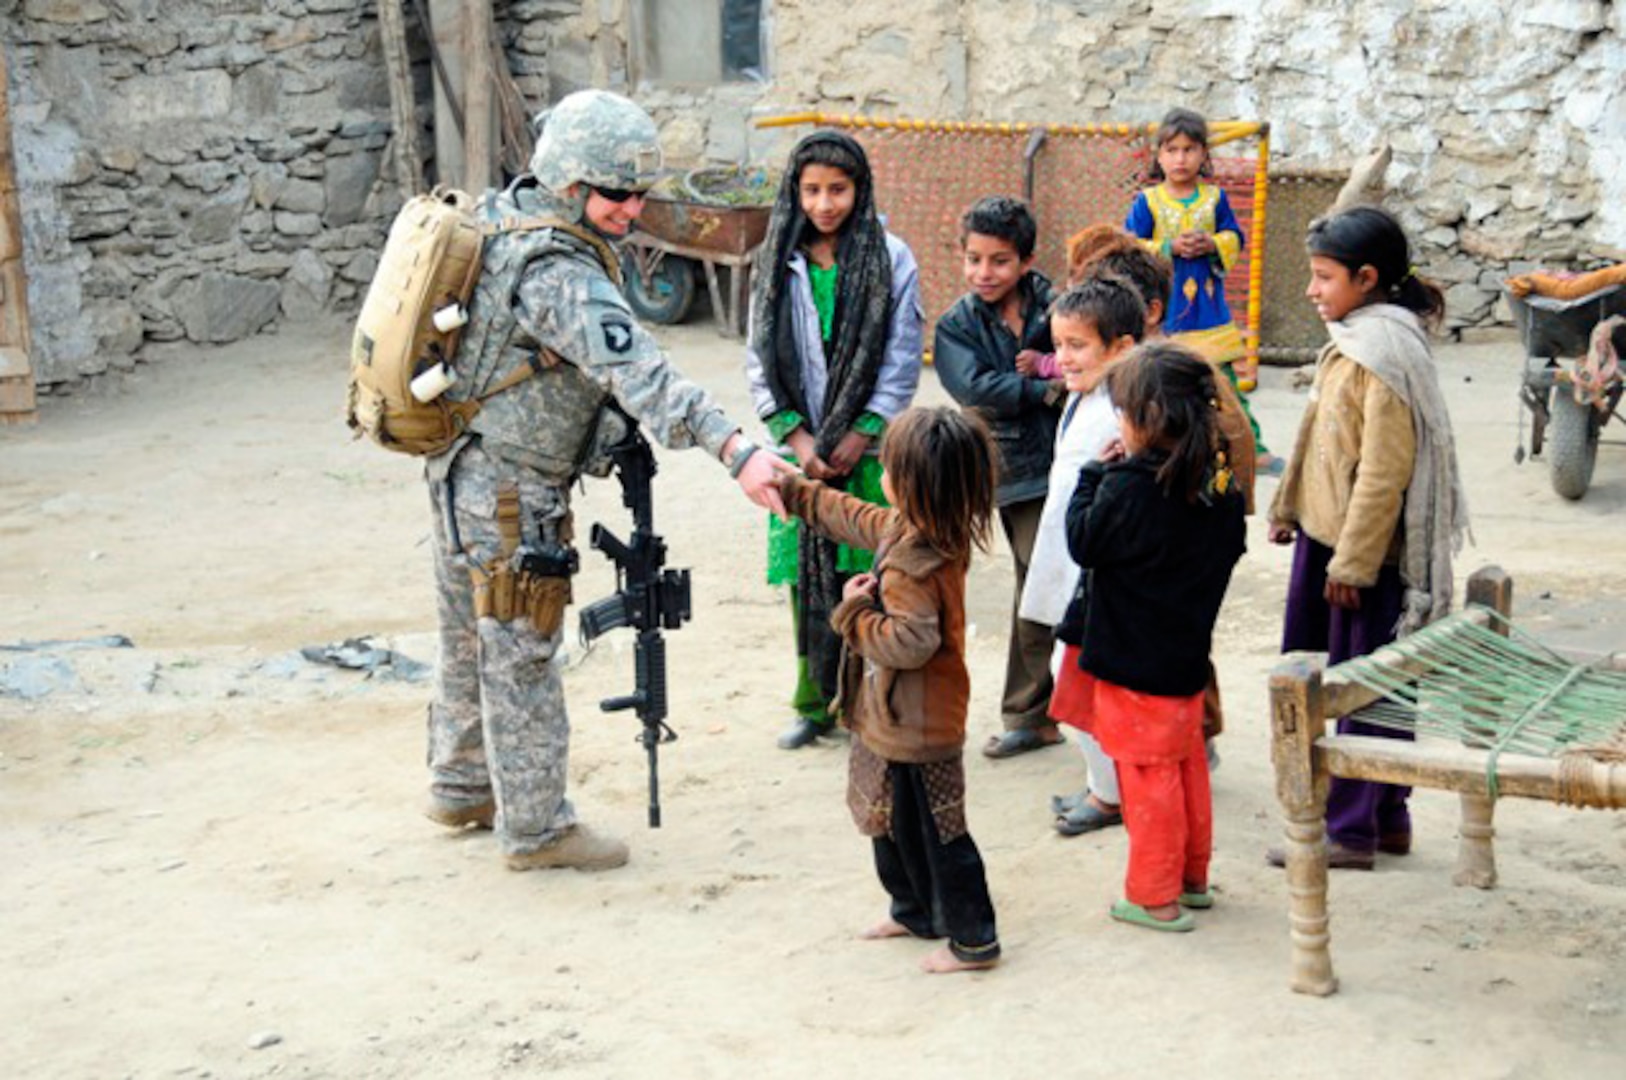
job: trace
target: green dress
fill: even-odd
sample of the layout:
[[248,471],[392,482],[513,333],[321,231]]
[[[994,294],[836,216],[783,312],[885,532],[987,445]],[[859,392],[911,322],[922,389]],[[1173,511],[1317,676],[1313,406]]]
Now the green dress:
[[[800,624],[800,605],[796,587],[799,576],[799,520],[782,521],[771,514],[768,520],[767,580],[769,584],[791,586],[793,625]],[[820,319],[822,336],[827,340],[832,332],[838,268],[833,265],[827,269],[808,263],[813,301]],[[865,452],[850,474],[846,490],[867,502],[883,506],[889,505],[881,487],[882,470],[878,455]],[[799,656],[797,684],[791,704],[800,716],[827,723],[827,702],[813,679],[805,656]],[[873,552],[840,544],[837,553],[837,569],[846,575],[867,572],[873,566]],[[784,410],[768,417],[765,422],[771,437],[781,444],[796,427],[805,425],[805,417],[793,410]],[[878,442],[886,427],[885,418],[866,411],[852,427]]]

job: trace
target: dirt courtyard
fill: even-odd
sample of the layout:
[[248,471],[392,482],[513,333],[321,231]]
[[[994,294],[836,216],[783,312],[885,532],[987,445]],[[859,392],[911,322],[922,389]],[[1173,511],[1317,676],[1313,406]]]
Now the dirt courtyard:
[[[506,872],[489,834],[451,835],[422,818],[425,680],[375,677],[301,660],[298,650],[368,634],[407,657],[433,663],[427,511],[418,463],[349,440],[340,418],[348,325],[336,320],[144,367],[118,385],[43,403],[38,425],[0,430],[0,646],[126,635],[134,645],[0,650],[0,1077],[826,1077],[833,1076],[1618,1078],[1626,1074],[1626,816],[1505,800],[1497,810],[1501,886],[1490,892],[1452,888],[1456,797],[1418,792],[1416,853],[1331,881],[1332,949],[1342,992],[1324,1000],[1289,992],[1285,883],[1260,857],[1281,832],[1268,756],[1266,682],[1280,626],[1288,552],[1267,545],[1257,517],[1225,607],[1217,649],[1229,721],[1215,784],[1217,906],[1191,936],[1153,935],[1108,920],[1124,869],[1122,829],[1066,840],[1052,831],[1047,798],[1081,784],[1081,758],[1067,747],[1000,762],[968,755],[970,823],[987,862],[1007,960],[993,972],[932,978],[916,970],[923,942],[855,940],[885,909],[864,842],[846,817],[844,747],[776,750],[794,672],[785,597],[763,583],[763,519],[703,454],[660,452],[655,514],[675,567],[693,567],[694,621],[669,637],[675,743],[662,748],[664,828],[644,828],[645,764],[630,714],[601,715],[598,700],[631,689],[633,652],[625,631],[571,652],[572,794],[584,819],[631,842],[632,864],[610,875]],[[1570,504],[1553,495],[1540,462],[1515,466],[1519,346],[1512,341],[1440,348],[1442,377],[1457,427],[1477,542],[1459,560],[1459,578],[1490,562],[1512,573],[1520,623],[1557,644],[1626,647],[1626,582],[1615,565],[1626,501],[1626,449],[1605,445],[1587,498]],[[1003,549],[977,563],[970,586],[973,746],[997,727],[1012,568]],[[662,331],[680,367],[747,417],[741,348],[703,323]],[[1283,369],[1267,369],[1255,400],[1269,440],[1286,451],[1304,398]],[[577,523],[629,527],[614,483],[590,482],[577,501]],[[603,556],[583,549],[578,601],[606,595],[613,581]],[[947,400],[930,370],[920,400]]]

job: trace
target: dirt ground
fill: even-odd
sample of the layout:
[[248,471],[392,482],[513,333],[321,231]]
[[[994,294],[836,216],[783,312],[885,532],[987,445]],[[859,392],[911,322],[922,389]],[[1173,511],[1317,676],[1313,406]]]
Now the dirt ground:
[[[1456,798],[1419,792],[1417,852],[1332,881],[1333,949],[1342,992],[1324,1000],[1289,993],[1285,882],[1260,859],[1281,828],[1268,759],[1265,683],[1279,631],[1287,559],[1256,519],[1222,618],[1218,660],[1231,719],[1215,784],[1219,905],[1189,937],[1158,936],[1110,922],[1126,855],[1122,830],[1063,840],[1050,829],[1048,795],[1077,788],[1083,767],[1070,747],[998,763],[968,756],[971,825],[988,864],[1007,960],[991,973],[932,978],[915,970],[922,942],[854,940],[883,910],[883,896],[843,805],[844,748],[777,751],[792,673],[788,607],[763,581],[763,521],[703,454],[661,452],[656,511],[675,565],[694,568],[694,622],[669,638],[677,741],[662,752],[664,828],[644,828],[645,768],[629,714],[600,715],[595,702],[631,687],[632,651],[624,631],[572,656],[572,793],[585,819],[632,842],[632,864],[609,875],[506,872],[489,834],[450,835],[420,817],[426,684],[301,662],[296,649],[368,634],[415,660],[434,660],[425,499],[415,463],[348,440],[339,417],[348,329],[335,321],[145,367],[116,387],[43,403],[38,425],[0,431],[0,645],[127,634],[134,646],[0,651],[0,1016],[0,1075],[32,1077],[794,1076],[1621,1077],[1626,1064],[1626,817],[1509,800],[1498,810],[1501,886],[1492,892],[1452,888]],[[1559,644],[1624,645],[1626,584],[1614,563],[1626,499],[1626,450],[1606,445],[1584,502],[1559,500],[1539,463],[1515,466],[1517,344],[1442,347],[1442,373],[1459,432],[1477,543],[1460,559],[1460,576],[1493,561],[1513,573],[1521,622]],[[972,574],[973,744],[995,729],[1012,570],[999,550]],[[681,367],[746,416],[740,348],[703,323],[663,332]],[[1271,368],[1255,400],[1269,437],[1285,450],[1304,396]],[[596,482],[578,500],[578,521],[627,525],[615,486]],[[603,558],[584,550],[578,598],[603,596],[612,582]],[[921,399],[945,399],[929,371]]]

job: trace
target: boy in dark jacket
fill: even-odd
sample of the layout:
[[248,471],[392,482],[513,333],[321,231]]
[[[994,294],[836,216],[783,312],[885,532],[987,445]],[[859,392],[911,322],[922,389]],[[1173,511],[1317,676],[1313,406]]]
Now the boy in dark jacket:
[[1048,710],[1052,686],[1049,664],[1052,641],[1049,627],[1022,619],[1017,612],[1044,504],[1060,409],[1067,391],[1060,380],[1026,376],[1016,368],[1019,354],[1052,352],[1048,315],[1052,295],[1050,282],[1031,267],[1038,229],[1029,209],[1019,200],[994,195],[980,200],[962,218],[963,271],[970,290],[936,324],[933,360],[945,388],[962,407],[978,411],[991,426],[1002,460],[997,498],[1000,518],[1016,567],[1007,668],[1002,697],[1003,732],[990,738],[982,751],[989,757],[1004,758],[1062,741]]

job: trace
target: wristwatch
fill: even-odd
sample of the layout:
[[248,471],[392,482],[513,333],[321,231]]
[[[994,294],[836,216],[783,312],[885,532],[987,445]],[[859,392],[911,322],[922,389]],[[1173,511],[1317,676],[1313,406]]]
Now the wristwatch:
[[727,462],[727,467],[731,478],[738,479],[750,458],[759,450],[758,446],[742,434],[736,444],[735,450]]

